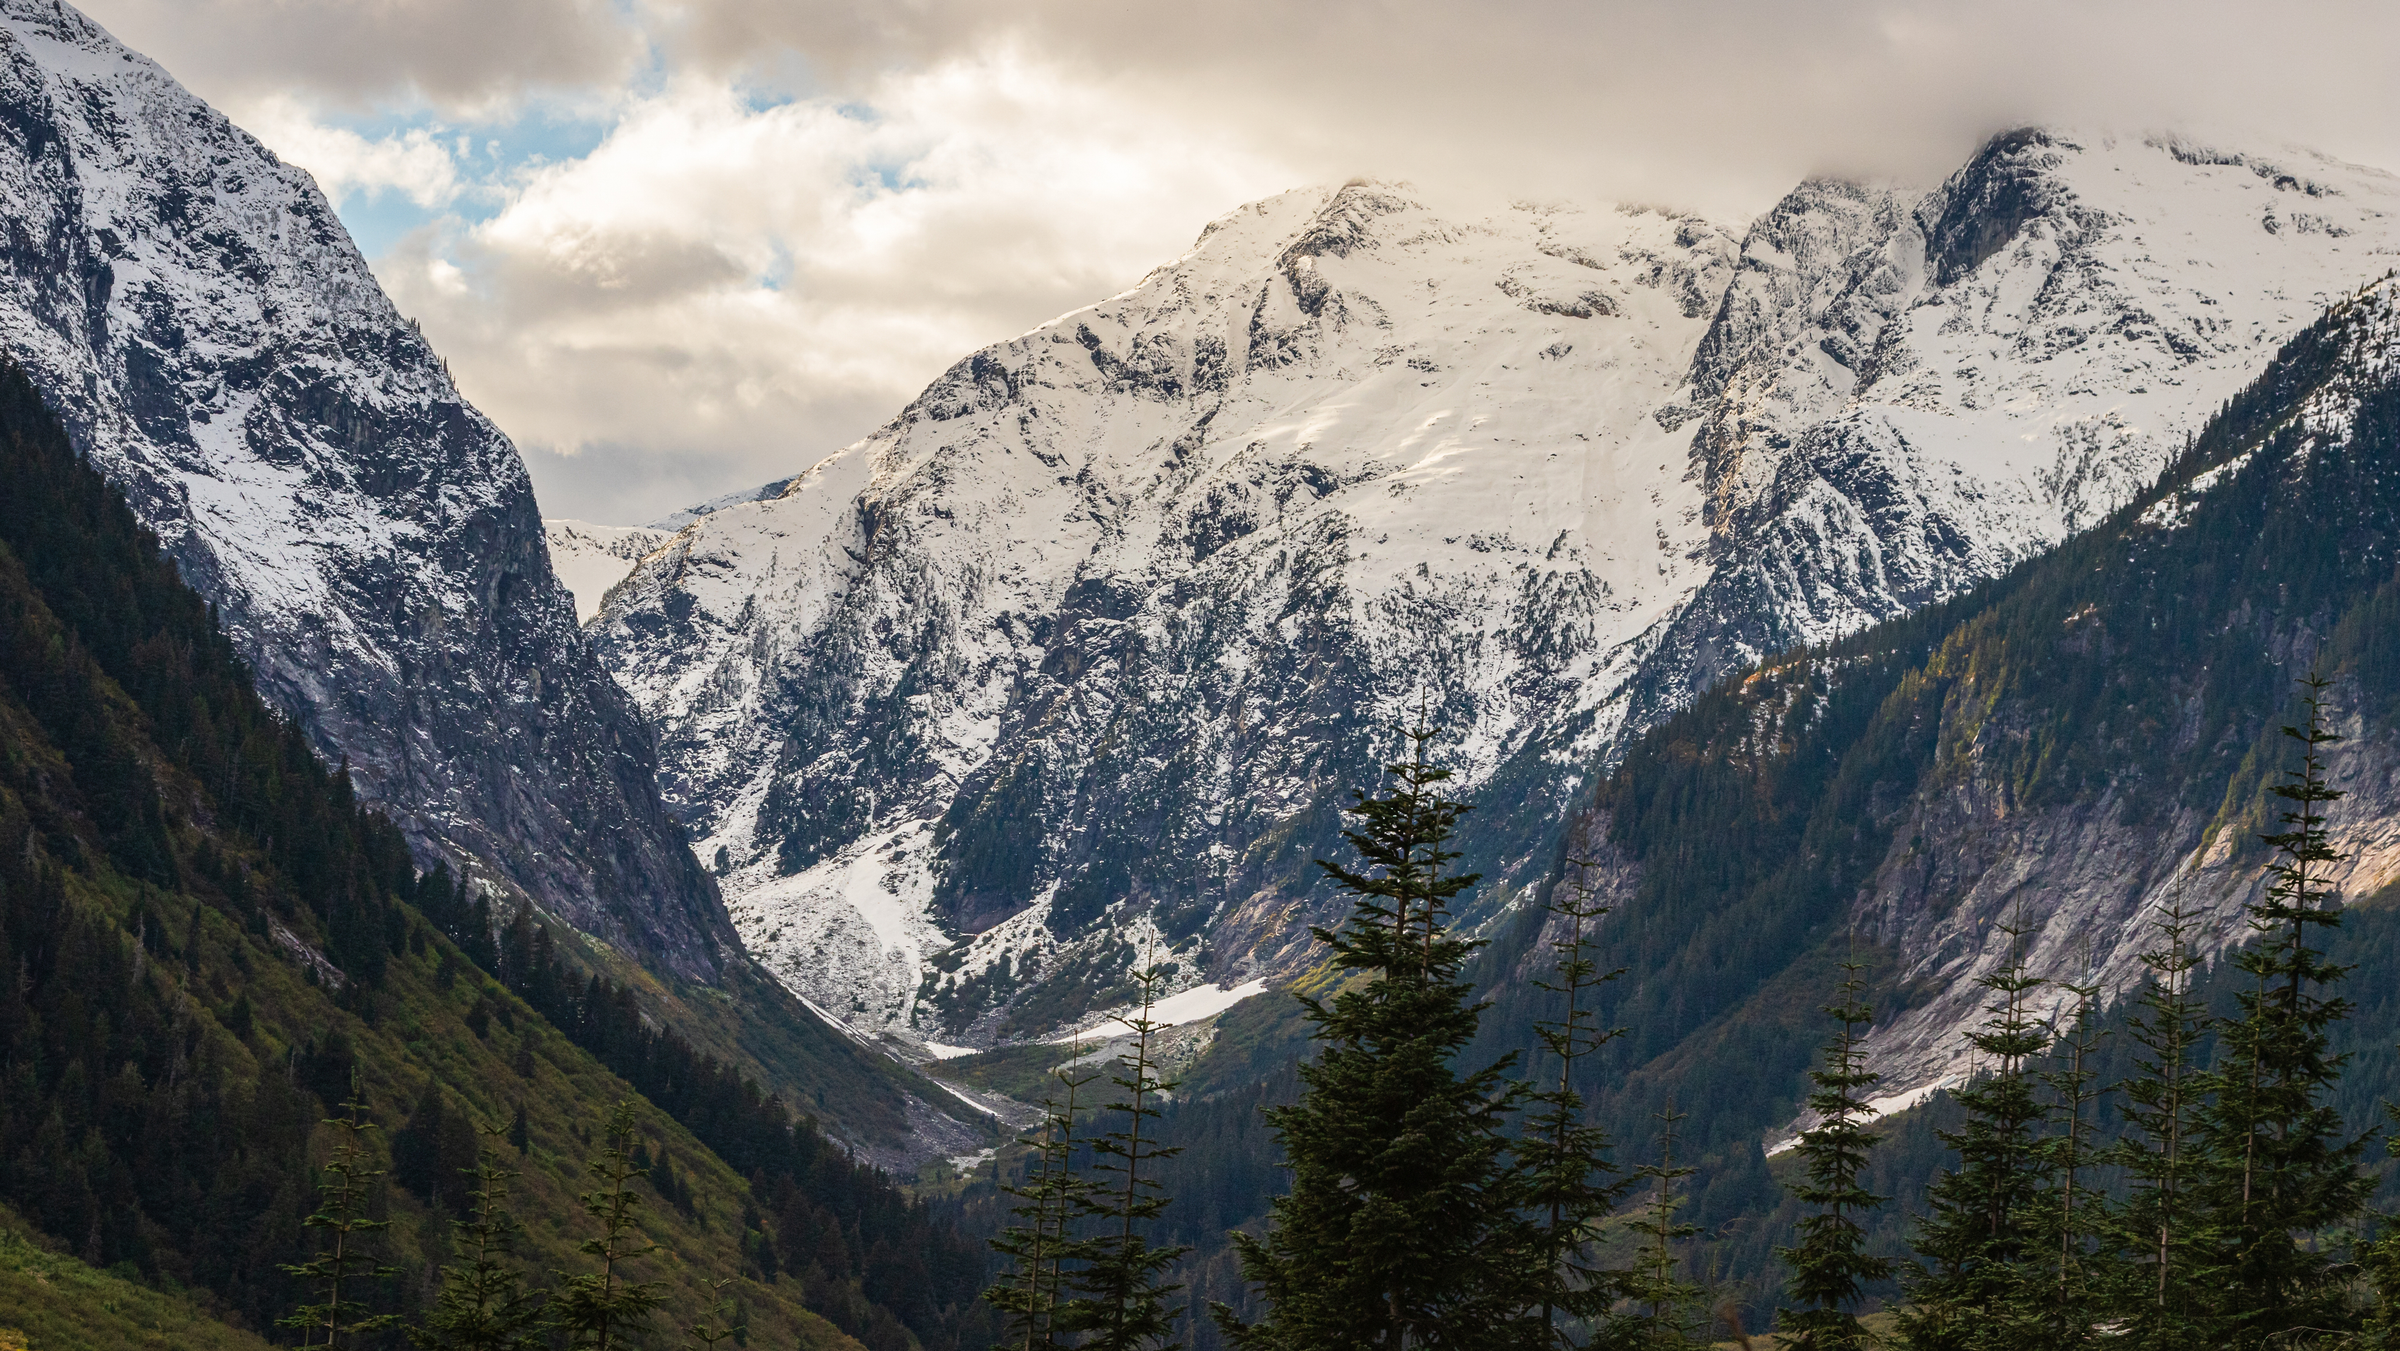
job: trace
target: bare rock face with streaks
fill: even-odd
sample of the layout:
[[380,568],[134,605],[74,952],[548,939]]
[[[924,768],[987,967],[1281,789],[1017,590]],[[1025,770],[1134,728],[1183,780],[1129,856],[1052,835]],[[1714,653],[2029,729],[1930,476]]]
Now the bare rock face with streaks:
[[125,492],[255,667],[262,692],[301,722],[328,760],[346,758],[364,796],[394,813],[425,860],[447,857],[667,971],[712,980],[733,945],[717,896],[656,794],[654,744],[638,713],[591,656],[552,569],[526,473],[512,444],[459,396],[442,362],[390,304],[314,183],[74,10],[51,0],[0,0],[0,337],[63,417],[80,446]]
[[1416,716],[1449,728],[1487,915],[1548,874],[1583,779],[1622,743],[1746,660],[1901,614],[1992,577],[2126,500],[2295,328],[2393,261],[2400,183],[2302,152],[2264,158],[2178,143],[2025,130],[1995,139],[1937,189],[1811,181],[1739,236],[1689,215],[1521,205],[1480,218],[1445,217],[1389,184],[1290,193],[1231,213],[1132,290],[964,359],[872,437],[816,461],[773,496],[712,511],[642,561],[590,627],[605,661],[660,726],[666,793],[707,838],[744,938],[796,991],[861,1029],[971,1045],[1047,1035],[1121,1001],[1126,963],[1157,950],[1185,983],[1286,973],[1311,961],[1306,924],[1327,918],[1310,859],[1339,849],[1339,809]]

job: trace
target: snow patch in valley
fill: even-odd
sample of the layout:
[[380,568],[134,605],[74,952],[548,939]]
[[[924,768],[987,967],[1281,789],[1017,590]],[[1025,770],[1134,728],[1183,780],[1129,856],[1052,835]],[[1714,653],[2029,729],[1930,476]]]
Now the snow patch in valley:
[[[1150,1019],[1162,1027],[1177,1026],[1212,1018],[1245,1000],[1268,990],[1270,982],[1262,976],[1231,987],[1205,983],[1155,1001],[1150,1012]],[[1134,1005],[1105,1013],[1099,1022],[1092,1026],[1044,1038],[1045,1044],[1065,1044],[1089,1039],[1127,1025],[1127,1019],[1139,1016],[1139,1005]]]

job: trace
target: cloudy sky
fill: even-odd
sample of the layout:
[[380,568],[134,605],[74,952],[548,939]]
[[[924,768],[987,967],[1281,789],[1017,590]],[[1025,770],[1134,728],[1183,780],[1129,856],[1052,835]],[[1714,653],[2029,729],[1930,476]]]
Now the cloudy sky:
[[2036,119],[2304,145],[2400,169],[2400,90],[2389,77],[2400,9],[2387,3],[1871,3],[1861,0],[1661,0],[1657,3],[1383,0],[1150,4],[1105,0],[77,0],[96,18],[320,180],[402,309],[420,319],[467,391],[524,449],[546,512],[621,524],[789,473],[872,429],[959,356],[1131,285],[1229,207],[1288,187],[1364,174],[1405,180],[1467,212],[1514,197],[1660,202],[1739,222],[1810,172],[1936,180],[1992,128]]

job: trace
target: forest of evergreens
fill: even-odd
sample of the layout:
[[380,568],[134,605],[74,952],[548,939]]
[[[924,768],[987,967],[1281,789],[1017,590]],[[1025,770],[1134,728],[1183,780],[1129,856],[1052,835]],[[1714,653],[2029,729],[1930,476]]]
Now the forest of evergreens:
[[[78,458],[22,373],[0,370],[0,970],[0,1180],[0,1200],[71,1261],[193,1301],[194,1316],[267,1333],[309,1299],[319,1235],[308,1224],[330,1159],[328,1117],[365,1124],[361,1172],[378,1174],[359,1202],[380,1276],[352,1288],[370,1315],[400,1320],[354,1344],[398,1346],[436,1305],[457,1249],[449,1226],[472,1210],[473,1168],[497,1152],[525,1174],[517,1204],[540,1219],[520,1256],[534,1285],[551,1287],[585,1235],[570,1214],[583,1160],[617,1147],[662,1254],[642,1278],[665,1282],[657,1328],[699,1320],[720,1277],[757,1334],[829,1348],[846,1332],[876,1351],[968,1347],[982,1342],[984,1255],[741,1074],[646,1020],[631,992],[569,963],[529,911],[488,926],[489,904],[441,867],[420,874],[396,828],[353,798],[346,774],[319,764],[299,731],[265,707],[207,605],[186,588],[112,488]],[[635,1104],[613,1144],[596,1141],[620,1099]]]

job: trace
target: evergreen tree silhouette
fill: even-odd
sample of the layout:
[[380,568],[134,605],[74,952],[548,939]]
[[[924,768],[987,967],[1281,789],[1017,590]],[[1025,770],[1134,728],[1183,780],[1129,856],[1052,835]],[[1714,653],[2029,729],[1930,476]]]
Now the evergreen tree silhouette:
[[627,1184],[647,1171],[633,1163],[637,1120],[632,1099],[617,1102],[604,1129],[602,1149],[587,1163],[586,1172],[600,1185],[578,1196],[579,1204],[600,1227],[599,1234],[580,1243],[577,1250],[595,1261],[598,1269],[570,1275],[565,1273],[553,1303],[557,1327],[567,1334],[569,1348],[605,1351],[628,1345],[628,1339],[664,1301],[663,1282],[632,1280],[624,1269],[632,1262],[663,1251],[640,1231],[640,1199]]
[[1165,1282],[1164,1274],[1189,1247],[1152,1245],[1146,1233],[1171,1203],[1156,1177],[1156,1164],[1182,1151],[1158,1144],[1159,1100],[1175,1086],[1160,1079],[1153,1051],[1154,1036],[1166,1027],[1151,1016],[1161,972],[1153,962],[1135,976],[1142,992],[1139,1013],[1122,1021],[1134,1035],[1130,1058],[1111,1080],[1123,1095],[1103,1108],[1123,1124],[1092,1141],[1094,1183],[1075,1197],[1081,1215],[1094,1230],[1083,1242],[1084,1265],[1071,1282],[1079,1295],[1062,1308],[1062,1326],[1081,1334],[1080,1351],[1180,1351],[1172,1336],[1180,1310],[1168,1307],[1167,1297],[1183,1287]]
[[1592,1255],[1592,1238],[1600,1223],[1614,1212],[1635,1181],[1621,1176],[1607,1158],[1610,1142],[1606,1129],[1588,1119],[1585,1097],[1574,1087],[1577,1063],[1620,1035],[1622,1029],[1602,1030],[1590,1001],[1593,988],[1622,974],[1621,969],[1602,973],[1590,953],[1591,930],[1610,908],[1595,901],[1589,878],[1596,862],[1573,858],[1574,883],[1562,879],[1551,893],[1551,923],[1565,930],[1551,945],[1557,954],[1553,977],[1540,982],[1541,988],[1562,998],[1562,1016],[1536,1024],[1537,1035],[1558,1070],[1552,1084],[1526,1094],[1532,1109],[1517,1147],[1525,1193],[1520,1206],[1533,1220],[1526,1252],[1529,1303],[1538,1303],[1538,1346],[1571,1347],[1570,1325],[1599,1326],[1632,1289],[1626,1272],[1600,1266]]
[[2175,1351],[2197,1344],[2203,1303],[2195,1289],[2192,1252],[2210,1245],[2196,1230],[2204,1222],[2190,1196],[2200,1161],[2195,1152],[2199,1110],[2210,1080],[2197,1054],[2213,1023],[2194,983],[2204,959],[2192,939],[2196,923],[2178,885],[2154,925],[2161,944],[2140,957],[2148,975],[2129,1028],[2148,1055],[2135,1061],[2135,1074],[2122,1084],[2118,1110],[2128,1128],[2106,1155],[2129,1184],[2123,1205],[2109,1216],[2110,1247],[2118,1265],[2109,1291],[2127,1351]]
[[1413,756],[1388,768],[1393,789],[1348,808],[1359,826],[1344,833],[1363,861],[1362,871],[1319,860],[1354,906],[1339,930],[1315,929],[1345,981],[1329,999],[1300,996],[1318,1053],[1298,1069],[1303,1088],[1298,1102],[1266,1110],[1291,1176],[1289,1193],[1273,1200],[1267,1235],[1234,1234],[1243,1272],[1268,1306],[1261,1321],[1244,1324],[1222,1303],[1211,1311],[1240,1351],[1516,1347],[1536,1332],[1523,1274],[1525,1235],[1515,1206],[1524,1189],[1511,1170],[1505,1124],[1522,1096],[1509,1077],[1515,1056],[1462,1074],[1453,1062],[1477,1031],[1481,1011],[1460,971],[1477,944],[1449,932],[1447,910],[1476,877],[1449,873],[1456,822],[1470,808],[1441,791],[1450,774],[1427,760],[1433,730],[1407,732]]
[[359,1339],[397,1324],[397,1314],[368,1314],[367,1304],[355,1295],[361,1280],[388,1280],[397,1273],[391,1268],[374,1266],[367,1246],[370,1236],[389,1227],[389,1221],[368,1218],[386,1170],[374,1167],[368,1137],[376,1128],[366,1111],[360,1077],[354,1068],[341,1116],[323,1121],[336,1132],[331,1156],[320,1172],[320,1206],[302,1223],[325,1233],[325,1247],[308,1262],[281,1266],[285,1273],[324,1292],[320,1300],[301,1305],[277,1324],[301,1332],[301,1346],[354,1347]]
[[411,1340],[424,1351],[538,1351],[547,1346],[548,1322],[540,1294],[528,1290],[515,1258],[515,1246],[524,1228],[507,1207],[511,1185],[518,1173],[498,1164],[505,1133],[498,1126],[478,1125],[481,1140],[465,1217],[451,1222],[461,1259],[445,1268],[435,1305],[422,1328],[410,1330]]
[[1865,1094],[1882,1076],[1866,1068],[1860,1042],[1863,1031],[1872,1026],[1873,1010],[1861,999],[1866,965],[1856,959],[1854,945],[1843,964],[1837,1002],[1823,1009],[1839,1028],[1824,1047],[1822,1064],[1809,1075],[1815,1087],[1806,1102],[1818,1122],[1800,1135],[1796,1148],[1805,1166],[1805,1181],[1789,1188],[1795,1199],[1812,1210],[1797,1223],[1799,1242],[1776,1253],[1791,1273],[1786,1292],[1803,1307],[1779,1311],[1778,1325],[1787,1345],[1798,1351],[1863,1351],[1870,1339],[1853,1311],[1866,1283],[1890,1277],[1893,1261],[1864,1252],[1866,1216],[1887,1200],[1868,1189],[1863,1181],[1876,1138],[1863,1124],[1872,1114]]
[[1059,1345],[1060,1317],[1070,1265],[1083,1253],[1071,1233],[1090,1183],[1075,1168],[1077,1117],[1081,1090],[1099,1076],[1082,1066],[1083,1046],[1078,1040],[1070,1063],[1051,1074],[1057,1086],[1045,1100],[1040,1133],[1022,1141],[1032,1148],[1025,1181],[1002,1189],[1017,1200],[1010,1212],[1016,1219],[990,1246],[1010,1261],[1009,1269],[985,1291],[985,1300],[1004,1315],[1007,1334],[994,1351],[1034,1351]]
[[2248,908],[2255,940],[2234,958],[2253,983],[2240,997],[2241,1016],[2226,1027],[2212,1082],[2216,1095],[2201,1114],[2200,1140],[2206,1164],[2199,1190],[2212,1240],[2200,1278],[2217,1303],[2216,1318],[2204,1330],[2217,1344],[2244,1347],[2339,1329],[2355,1322],[2345,1304],[2345,1280],[2334,1256],[2314,1241],[2315,1235],[2352,1219],[2363,1209],[2372,1184],[2357,1166],[2364,1139],[2345,1140],[2343,1122],[2328,1098],[2347,1058],[2330,1051],[2329,1030],[2350,1012],[2349,1001],[2323,992],[2348,974],[2315,946],[2314,931],[2339,926],[2329,881],[2332,866],[2344,858],[2330,843],[2324,811],[2344,794],[2326,782],[2323,749],[2343,739],[2327,727],[2329,682],[2314,674],[2302,679],[2305,726],[2282,728],[2301,748],[2302,762],[2270,791],[2289,805],[2279,813],[2283,830],[2260,837],[2275,851],[2264,896]]
[[2051,1040],[2029,1007],[2029,996],[2045,982],[2027,972],[2022,918],[2001,927],[2011,940],[2006,964],[1977,982],[1995,996],[1984,1022],[1968,1038],[1990,1070],[1955,1096],[1967,1117],[1961,1128],[1939,1135],[1959,1156],[1959,1162],[1928,1188],[1929,1212],[1913,1241],[1920,1263],[1906,1284],[1911,1305],[1900,1313],[1900,1326],[1913,1351],[2018,1351],[2034,1341],[2036,1315],[2027,1298],[2040,1266],[2038,1212],[2043,1188],[2037,1131],[2046,1114],[2037,1098],[2030,1062]]

